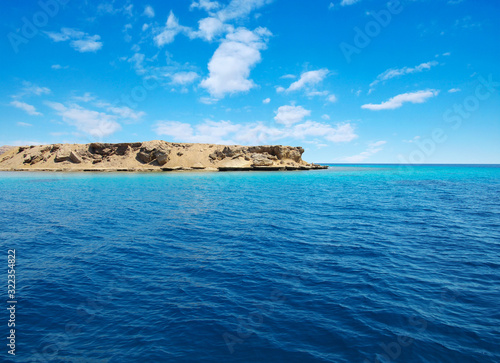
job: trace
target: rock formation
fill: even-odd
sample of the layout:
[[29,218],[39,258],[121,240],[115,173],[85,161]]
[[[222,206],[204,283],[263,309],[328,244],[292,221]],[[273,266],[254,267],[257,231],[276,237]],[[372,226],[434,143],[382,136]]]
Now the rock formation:
[[35,146],[12,147],[0,156],[0,170],[79,171],[157,171],[190,170],[226,171],[241,170],[299,170],[324,169],[328,167],[308,163],[302,160],[303,148],[277,145],[273,146],[229,146],[209,144],[197,144],[175,143],[156,140],[147,142],[123,143],[59,144]]

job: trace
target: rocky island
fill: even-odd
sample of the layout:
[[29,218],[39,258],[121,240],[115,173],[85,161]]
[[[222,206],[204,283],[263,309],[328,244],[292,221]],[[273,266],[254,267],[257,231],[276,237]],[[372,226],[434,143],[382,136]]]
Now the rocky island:
[[126,171],[133,172],[156,171],[179,171],[190,170],[223,171],[278,170],[302,170],[325,169],[329,167],[316,164],[308,163],[302,160],[303,148],[279,145],[269,146],[251,146],[181,143],[175,143],[158,140],[144,142],[116,143],[64,144],[12,147],[7,149],[0,157],[0,171]]

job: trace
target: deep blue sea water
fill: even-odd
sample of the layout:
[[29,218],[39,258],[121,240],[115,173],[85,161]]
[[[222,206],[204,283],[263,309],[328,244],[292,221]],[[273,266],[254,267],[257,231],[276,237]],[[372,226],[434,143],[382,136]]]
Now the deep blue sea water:
[[7,303],[1,310],[1,360],[8,362],[396,362],[500,362],[500,167],[414,166],[337,166],[325,171],[285,172],[119,174],[79,173],[0,173],[0,238],[4,278],[2,300],[7,301],[7,249],[16,249],[16,358],[7,355]]

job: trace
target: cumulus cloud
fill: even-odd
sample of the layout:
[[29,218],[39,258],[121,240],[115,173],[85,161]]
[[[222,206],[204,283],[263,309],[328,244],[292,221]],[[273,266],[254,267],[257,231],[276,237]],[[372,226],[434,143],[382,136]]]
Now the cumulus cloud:
[[453,88],[447,91],[450,93],[454,93],[459,92],[462,90],[459,88]]
[[302,106],[287,105],[279,107],[274,118],[277,122],[286,126],[290,126],[294,124],[302,121],[305,117],[310,115],[312,111],[304,109]]
[[262,101],[264,104],[269,104],[271,101],[271,99],[269,98],[267,98]]
[[15,101],[10,102],[10,106],[11,105],[22,110],[23,110],[30,115],[35,116],[39,116],[43,115],[41,113],[36,111],[36,108],[32,105],[17,100],[13,100]]
[[423,103],[427,101],[427,99],[437,96],[439,93],[439,91],[431,89],[432,90],[423,90],[415,92],[410,93],[406,93],[398,95],[392,98],[387,101],[380,104],[368,104],[362,105],[362,108],[376,111],[380,110],[384,110],[395,109],[399,108],[405,103]]
[[232,26],[225,24],[216,17],[206,17],[208,18],[201,19],[198,23],[198,31],[189,30],[187,35],[191,38],[200,38],[207,41],[211,41],[222,34],[227,31],[231,31],[233,28]]
[[297,81],[292,83],[286,91],[288,92],[301,90],[306,87],[311,87],[323,81],[329,73],[329,69],[322,69],[314,71],[310,71],[302,73],[300,79]]
[[262,60],[260,51],[266,48],[268,39],[272,34],[265,28],[260,27],[255,30],[251,31],[245,28],[238,28],[233,32],[228,34],[219,46],[212,57],[208,65],[209,72],[209,76],[202,81],[200,85],[208,90],[212,97],[219,98],[223,98],[226,94],[230,94],[247,91],[256,86],[249,78],[251,69]]
[[70,46],[79,52],[95,52],[103,47],[103,43],[99,41],[102,38],[98,35],[90,35],[84,32],[75,29],[69,28],[62,28],[60,33],[54,32],[45,32],[54,42],[70,41]]
[[405,75],[414,73],[418,73],[426,70],[430,70],[434,66],[440,64],[436,61],[431,61],[429,62],[423,63],[414,67],[404,67],[399,69],[395,68],[389,69],[377,76],[377,79],[370,84],[370,88],[374,86],[380,82]]
[[379,141],[368,144],[368,148],[364,151],[357,155],[342,158],[341,161],[347,162],[350,163],[357,163],[365,161],[367,159],[373,155],[383,150],[383,146],[388,142],[385,141]]

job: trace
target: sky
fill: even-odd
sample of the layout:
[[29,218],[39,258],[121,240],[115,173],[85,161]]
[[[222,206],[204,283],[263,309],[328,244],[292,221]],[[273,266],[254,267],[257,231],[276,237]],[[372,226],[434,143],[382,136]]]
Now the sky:
[[173,142],[195,142],[250,145],[276,144],[302,146],[305,150],[304,159],[310,162],[335,163],[453,163],[476,164],[500,163],[500,22],[500,0],[313,0],[158,0],[144,1],[118,0],[106,1],[40,0],[5,4],[1,13],[0,60],[0,145],[144,141],[160,139]]

